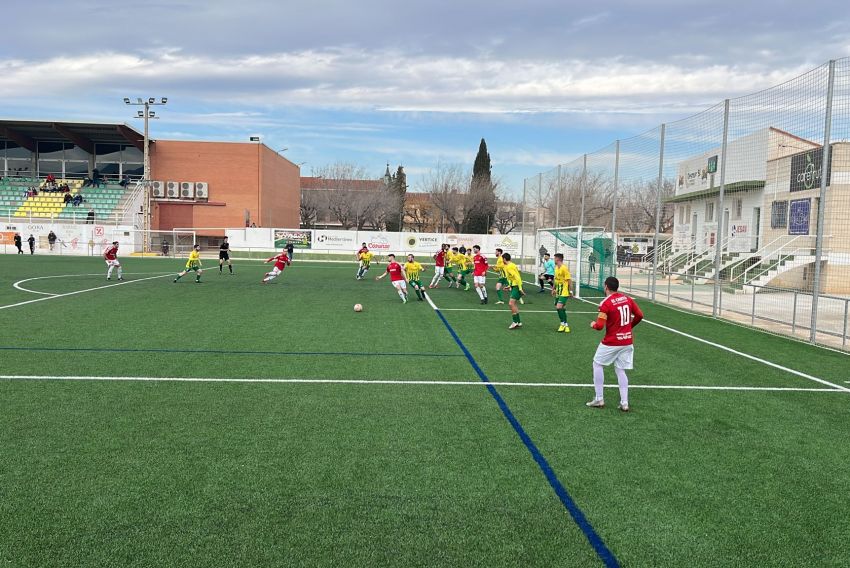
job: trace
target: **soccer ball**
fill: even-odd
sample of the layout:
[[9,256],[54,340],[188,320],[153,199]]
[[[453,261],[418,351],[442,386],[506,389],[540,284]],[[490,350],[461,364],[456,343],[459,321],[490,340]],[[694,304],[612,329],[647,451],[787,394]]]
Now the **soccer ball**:
[[356,312],[360,312],[363,310],[363,306],[359,303],[354,305],[354,311]]

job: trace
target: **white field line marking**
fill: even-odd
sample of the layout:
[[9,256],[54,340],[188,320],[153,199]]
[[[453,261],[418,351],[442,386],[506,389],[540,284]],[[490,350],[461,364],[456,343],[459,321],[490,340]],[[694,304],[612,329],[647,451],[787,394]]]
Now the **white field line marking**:
[[[479,312],[502,313],[500,314],[510,313],[509,308],[501,309],[491,309],[463,308],[441,308],[440,311],[462,311]],[[522,310],[521,313],[541,313],[552,314],[556,313],[554,307],[550,310]],[[576,311],[568,310],[568,314],[596,314],[596,311]]]
[[[545,383],[504,381],[485,383],[481,381],[401,380],[332,379],[249,378],[174,377],[85,376],[22,375],[0,375],[0,380],[18,380],[22,381],[37,380],[127,382],[186,382],[209,383],[269,383],[292,384],[341,384],[364,385],[473,386],[495,386],[545,388],[576,388],[589,389],[593,387],[592,383]],[[827,388],[765,387],[736,386],[668,385],[639,385],[631,384],[629,388],[648,389],[728,391],[811,392],[843,392],[837,389]],[[617,384],[605,386],[609,388],[618,388]]]
[[[656,323],[644,318],[643,322],[648,324],[716,348],[788,373],[812,381],[829,386],[835,389],[850,392],[850,388],[845,387],[796,370],[778,364],[731,348],[675,329],[661,324]],[[593,303],[582,298],[582,302]]]
[[[90,273],[88,274],[76,274],[56,275],[36,277],[24,279],[13,283],[13,287],[24,292],[43,295],[56,296],[56,293],[44,292],[29,289],[22,286],[24,283],[37,280],[60,278],[66,278],[84,276],[103,276],[103,273]],[[151,274],[148,272],[136,273],[124,272],[123,274],[131,275],[144,274]]]
[[112,287],[125,285],[152,279],[165,277],[171,275],[171,272],[150,277],[125,281],[87,289],[79,290],[61,294],[57,294],[50,296],[41,297],[31,300],[5,305],[0,305],[0,310],[11,308],[34,303],[83,293]]

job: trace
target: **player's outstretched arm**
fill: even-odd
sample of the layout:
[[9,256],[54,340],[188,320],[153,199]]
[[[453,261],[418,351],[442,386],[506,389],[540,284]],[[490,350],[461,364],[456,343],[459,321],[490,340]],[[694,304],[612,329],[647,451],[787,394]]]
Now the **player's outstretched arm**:
[[596,330],[601,330],[605,328],[607,316],[604,312],[599,312],[595,321],[591,322],[591,327]]

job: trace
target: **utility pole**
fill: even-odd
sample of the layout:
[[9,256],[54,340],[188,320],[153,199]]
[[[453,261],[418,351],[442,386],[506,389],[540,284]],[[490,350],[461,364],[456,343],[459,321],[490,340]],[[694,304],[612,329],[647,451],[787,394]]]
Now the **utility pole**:
[[161,106],[167,104],[167,97],[162,97],[158,103],[154,96],[147,99],[137,98],[137,102],[132,102],[130,98],[126,97],[123,100],[126,105],[137,106],[142,106],[145,110],[139,110],[134,118],[142,118],[144,122],[143,178],[142,182],[144,195],[143,202],[143,253],[151,252],[151,243],[150,239],[151,223],[151,202],[150,185],[151,179],[149,145],[150,141],[149,132],[149,120],[155,120],[160,118],[156,116],[155,111],[149,109],[152,106]]

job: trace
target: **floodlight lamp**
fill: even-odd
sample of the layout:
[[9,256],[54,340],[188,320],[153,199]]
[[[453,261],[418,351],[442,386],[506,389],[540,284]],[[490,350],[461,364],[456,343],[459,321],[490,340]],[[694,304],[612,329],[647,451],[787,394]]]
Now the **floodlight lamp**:
[[139,110],[138,112],[137,110],[137,115],[139,118],[143,118],[144,116],[144,115],[143,111]]
[[124,100],[125,104],[130,104],[130,99],[128,97],[124,97],[123,102]]
[[150,111],[149,113],[149,117],[152,118],[156,117],[155,116],[155,112],[154,111]]
[[166,104],[167,102],[167,97],[162,97],[161,100],[161,104]]
[[151,104],[155,103],[155,98],[152,97],[148,99],[149,104]]

